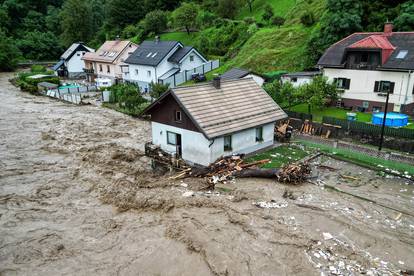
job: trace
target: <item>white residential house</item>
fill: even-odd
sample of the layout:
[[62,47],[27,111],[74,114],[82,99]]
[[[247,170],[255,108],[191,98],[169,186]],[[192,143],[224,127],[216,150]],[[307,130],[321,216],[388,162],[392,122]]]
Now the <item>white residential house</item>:
[[293,86],[294,87],[298,87],[302,85],[311,83],[314,77],[321,75],[321,71],[303,71],[305,72],[300,72],[288,73],[281,76],[281,79],[282,83],[290,82]]
[[365,111],[384,111],[386,96],[390,92],[388,110],[414,115],[414,32],[392,32],[392,23],[386,23],[383,32],[361,33],[355,33],[332,45],[318,61],[319,68],[323,71],[323,75],[336,82],[338,87],[343,89],[342,99],[338,104],[358,110]]
[[74,43],[62,54],[58,63],[53,66],[53,71],[54,69],[56,75],[62,77],[75,78],[85,76],[84,69],[83,71],[84,66],[84,62],[82,58],[86,53],[91,52],[95,52],[95,50],[86,46],[83,42],[77,42],[79,43]]
[[162,82],[180,71],[191,70],[202,65],[208,61],[193,47],[185,46],[181,43],[177,41],[160,41],[158,37],[153,41],[146,41],[142,42],[137,50],[125,60],[125,64],[123,66],[123,78],[125,82],[138,84],[142,92],[149,92],[151,82],[155,83]]
[[249,70],[238,68],[233,68],[223,74],[221,76],[222,79],[236,79],[251,78],[256,81],[256,82],[259,86],[263,86],[263,85],[265,81],[264,77],[257,73],[255,73]]
[[126,59],[137,49],[138,45],[130,41],[117,39],[112,41],[106,41],[95,53],[88,53],[83,56],[83,59],[85,63],[84,71],[86,72],[88,81],[98,83],[96,84],[105,83],[108,85],[115,84],[122,81],[122,71],[121,66]]
[[152,129],[152,144],[157,145],[163,150],[171,154],[177,154],[189,163],[203,165],[208,165],[222,156],[234,154],[251,153],[272,146],[274,142],[274,132],[275,122],[287,118],[286,114],[258,84],[252,79],[222,80],[215,78],[212,83],[172,88],[149,106],[143,113],[150,116]]

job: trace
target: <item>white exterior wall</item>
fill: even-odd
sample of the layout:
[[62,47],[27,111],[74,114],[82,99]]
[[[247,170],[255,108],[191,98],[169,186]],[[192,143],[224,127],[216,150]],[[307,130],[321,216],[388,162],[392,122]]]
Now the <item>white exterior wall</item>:
[[305,84],[309,84],[311,83],[313,78],[311,77],[306,77],[302,76],[304,77],[297,77],[297,81],[296,82],[292,82],[290,77],[281,77],[282,83],[290,82],[293,86],[293,87],[297,87],[301,86]]
[[243,77],[244,79],[249,78],[253,78],[253,79],[259,86],[263,86],[265,80],[261,77],[254,74],[248,74],[247,76]]
[[[156,68],[151,66],[137,65],[133,64],[129,64],[129,73],[127,74],[124,73],[124,80],[134,82],[138,84],[140,86],[141,92],[145,91],[145,88],[149,89],[149,84],[152,82],[156,83],[157,78],[156,77]],[[148,71],[150,71],[152,76],[148,76]],[[136,70],[138,70],[138,75],[136,74]]]
[[385,96],[379,96],[374,90],[375,81],[390,81],[395,83],[394,92],[389,98],[389,102],[394,104],[394,111],[399,111],[400,105],[414,102],[413,94],[414,78],[414,74],[406,72],[377,71],[369,70],[356,70],[348,69],[324,68],[323,73],[329,80],[333,81],[334,78],[346,78],[351,79],[350,84],[350,89],[345,91],[342,95],[343,98],[352,99],[356,99],[366,101],[370,101],[385,102]]
[[83,73],[83,68],[85,68],[85,64],[82,58],[85,53],[85,51],[77,51],[70,59],[65,61],[65,65],[67,69],[69,74],[74,73]]
[[272,145],[274,141],[274,123],[267,124],[263,126],[263,142],[256,142],[256,134],[255,127],[232,134],[232,151],[224,152],[224,138],[222,137],[215,138],[214,141],[206,139],[202,133],[192,131],[154,122],[152,122],[152,143],[160,146],[164,151],[175,154],[176,150],[175,146],[167,144],[167,131],[173,132],[181,135],[182,143],[182,158],[187,161],[203,165],[207,165],[213,162],[222,156],[230,155],[234,153],[240,154],[243,153],[247,154]]
[[[203,65],[205,63],[203,59],[193,50],[182,60],[182,61],[180,65],[180,71],[189,70],[190,70]],[[193,61],[190,61],[190,56],[191,56],[195,57]]]

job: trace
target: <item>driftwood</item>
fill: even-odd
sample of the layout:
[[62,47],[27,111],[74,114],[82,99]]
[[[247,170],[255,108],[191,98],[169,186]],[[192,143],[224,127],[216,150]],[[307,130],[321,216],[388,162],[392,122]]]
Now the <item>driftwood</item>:
[[233,173],[232,176],[239,177],[250,177],[269,178],[275,178],[277,174],[279,171],[279,169],[262,169],[258,168],[254,169],[248,168],[250,169],[246,169],[239,171]]

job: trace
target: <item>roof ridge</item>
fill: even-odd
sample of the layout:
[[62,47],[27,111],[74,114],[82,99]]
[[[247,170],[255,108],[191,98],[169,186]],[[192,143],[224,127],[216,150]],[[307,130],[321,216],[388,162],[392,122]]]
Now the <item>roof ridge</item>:
[[[170,89],[173,91],[179,89],[186,89],[196,87],[210,86],[212,85],[212,81],[209,81],[205,83],[195,84],[190,84],[182,86],[178,86]],[[240,82],[248,80],[253,80],[252,76],[251,78],[235,79],[221,79],[221,83],[238,82]]]

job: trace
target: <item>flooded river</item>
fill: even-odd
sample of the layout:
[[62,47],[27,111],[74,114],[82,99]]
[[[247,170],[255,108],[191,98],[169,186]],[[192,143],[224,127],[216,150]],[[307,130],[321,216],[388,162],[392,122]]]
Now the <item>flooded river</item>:
[[[310,275],[331,274],[356,275],[363,273],[374,275],[396,275],[404,271],[414,270],[414,216],[414,202],[413,183],[405,180],[378,176],[373,172],[338,161],[321,158],[318,162],[340,169],[342,174],[353,174],[357,181],[346,181],[339,177],[339,172],[319,171],[315,183],[292,187],[261,179],[237,179],[212,192],[203,190],[203,179],[188,179],[173,181],[153,174],[149,166],[149,161],[143,154],[144,143],[150,139],[150,124],[107,109],[94,106],[77,106],[21,92],[8,82],[9,74],[0,74],[0,275]],[[377,204],[321,187],[324,182],[351,193],[372,198]],[[251,203],[270,200],[281,208],[259,208]],[[282,197],[286,190],[294,194],[289,198]],[[195,192],[192,197],[183,196],[190,191]]]

